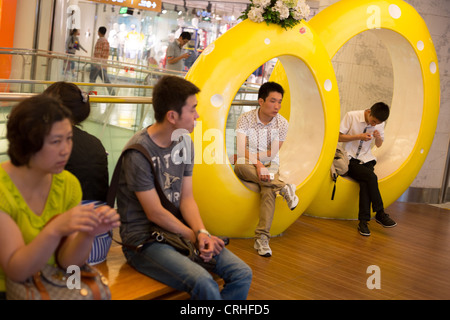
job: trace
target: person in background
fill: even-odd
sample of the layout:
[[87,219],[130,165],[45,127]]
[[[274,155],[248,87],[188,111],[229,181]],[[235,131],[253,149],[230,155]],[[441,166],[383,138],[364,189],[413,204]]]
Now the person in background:
[[[90,83],[95,83],[98,76],[106,83],[111,83],[107,71],[106,61],[107,61],[109,57],[110,49],[109,43],[105,36],[107,31],[107,30],[104,26],[100,26],[98,30],[98,34],[99,38],[96,43],[94,49],[94,53],[93,55],[94,59],[98,60],[100,64],[91,64],[91,69],[90,73],[89,78]],[[110,87],[106,87],[110,95],[115,95],[114,89]]]
[[[72,31],[71,29],[69,36],[66,41],[65,47],[66,53],[71,55],[75,55],[76,51],[81,49],[82,50],[86,53],[88,52],[87,51],[81,44],[78,37],[80,35],[80,31],[77,29],[73,29]],[[64,73],[66,75],[68,70],[66,69],[69,69],[73,79],[74,78],[76,77],[74,70],[75,62],[73,61],[68,61],[65,68]]]
[[41,94],[23,101],[12,108],[7,124],[8,155],[10,160],[0,163],[0,297],[5,298],[5,277],[21,283],[39,271],[46,264],[58,264],[63,268],[73,265],[82,266],[87,259],[95,236],[120,225],[119,216],[116,211],[108,206],[102,206],[94,209],[94,205],[81,205],[81,188],[77,179],[69,172],[64,170],[72,149],[72,132],[71,111],[53,98]]
[[91,108],[89,100],[89,95],[74,84],[65,82],[56,82],[47,88],[42,94],[48,95],[60,100],[62,104],[71,110],[73,122],[73,146],[71,154],[65,169],[74,174],[80,181],[83,193],[83,200],[95,200],[105,202],[108,190],[109,180],[107,153],[101,141],[96,137],[81,129],[82,122],[86,120],[90,114]]
[[166,67],[168,70],[179,71],[184,71],[184,63],[183,59],[190,57],[189,53],[182,53],[182,49],[191,39],[191,34],[185,31],[181,33],[178,39],[169,44],[166,54]]

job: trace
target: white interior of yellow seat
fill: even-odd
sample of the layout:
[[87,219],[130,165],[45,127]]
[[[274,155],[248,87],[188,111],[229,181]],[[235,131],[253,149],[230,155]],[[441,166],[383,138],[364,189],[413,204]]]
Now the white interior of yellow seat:
[[[301,59],[288,55],[278,57],[285,70],[288,79],[289,87],[284,89],[289,91],[291,100],[289,122],[289,128],[287,137],[280,151],[280,173],[282,177],[286,182],[300,185],[312,172],[318,161],[321,152],[324,139],[325,122],[322,102],[316,82],[309,68]],[[252,186],[245,185],[253,190]]]
[[[412,46],[404,37],[393,31],[385,29],[366,30],[379,38],[389,52],[393,70],[393,92],[392,101],[384,101],[390,105],[390,116],[385,127],[385,140],[381,148],[373,147],[373,153],[377,158],[376,172],[379,179],[385,178],[400,168],[410,155],[417,140],[422,119],[423,105],[423,84],[420,63]],[[292,56],[279,57],[288,78],[291,103],[288,137],[280,151],[281,173],[289,182],[299,185],[310,175],[319,159],[323,143],[325,126],[322,102],[316,82],[307,65],[301,60]]]
[[391,57],[394,79],[394,86],[392,102],[390,110],[390,115],[385,130],[385,139],[381,148],[374,147],[372,151],[377,158],[377,163],[375,171],[379,179],[386,177],[395,172],[404,163],[411,153],[417,140],[421,124],[423,108],[423,84],[420,64],[416,54],[408,41],[401,35],[393,31],[385,29],[366,31],[367,32],[373,32],[385,45]]
[[287,137],[280,151],[280,174],[287,182],[299,185],[310,175],[317,163],[323,146],[325,125],[324,115],[321,97],[314,77],[307,65],[301,60],[295,57],[286,55],[279,57],[285,71],[288,79],[291,104],[290,108],[289,129]]
[[[394,74],[393,85],[394,87],[392,101],[384,101],[390,105],[390,115],[385,130],[385,140],[381,148],[373,147],[373,153],[377,158],[376,172],[379,179],[386,177],[393,173],[404,163],[411,153],[418,138],[422,116],[423,102],[423,87],[420,64],[414,50],[406,39],[394,31],[383,29],[366,31],[375,34],[385,45],[390,55]],[[299,185],[311,174],[319,159],[324,140],[325,122],[322,100],[314,77],[311,71],[305,63],[296,57],[287,55],[279,57],[288,78],[291,102],[288,134],[283,146],[280,151],[280,173],[287,182]]]

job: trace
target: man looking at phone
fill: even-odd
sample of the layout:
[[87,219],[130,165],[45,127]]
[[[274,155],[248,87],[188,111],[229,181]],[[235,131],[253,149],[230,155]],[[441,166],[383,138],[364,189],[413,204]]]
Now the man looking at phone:
[[191,39],[191,34],[185,31],[180,34],[179,38],[174,40],[168,47],[166,53],[167,64],[166,65],[166,69],[170,70],[179,71],[183,71],[184,67],[184,63],[183,59],[189,58],[189,53],[182,53],[182,49]]
[[370,206],[375,213],[375,221],[387,228],[396,226],[396,222],[389,217],[384,210],[384,206],[378,186],[378,178],[374,171],[376,163],[376,157],[371,153],[372,140],[378,149],[382,146],[384,139],[384,133],[385,121],[388,119],[390,111],[388,105],[382,102],[377,102],[369,109],[348,112],[341,121],[339,138],[339,142],[344,142],[346,150],[350,159],[349,165],[348,176],[352,178],[358,182],[360,186],[359,203],[359,211],[358,218],[359,222],[358,229],[361,235],[366,236],[370,236],[370,231],[368,227],[368,222],[370,219]]

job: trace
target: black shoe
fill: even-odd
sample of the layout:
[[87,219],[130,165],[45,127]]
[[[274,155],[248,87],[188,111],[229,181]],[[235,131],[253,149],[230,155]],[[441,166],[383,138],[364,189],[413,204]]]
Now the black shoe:
[[389,217],[389,215],[384,212],[380,212],[376,214],[375,218],[376,222],[380,224],[384,227],[389,228],[394,227],[398,224],[396,222]]
[[360,221],[359,226],[358,224],[358,229],[361,235],[366,236],[370,236],[371,234],[366,221]]

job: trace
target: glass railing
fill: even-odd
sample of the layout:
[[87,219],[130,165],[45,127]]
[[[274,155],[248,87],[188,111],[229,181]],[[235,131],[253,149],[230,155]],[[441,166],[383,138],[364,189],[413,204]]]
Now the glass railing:
[[[2,69],[12,70],[8,79],[27,80],[56,81],[64,81],[85,83],[89,82],[89,74],[91,69],[91,65],[99,62],[89,57],[48,51],[10,48],[0,48],[0,54],[2,57]],[[144,85],[153,85],[162,75],[169,74],[180,76],[184,76],[184,72],[178,72],[165,69],[152,65],[135,64],[108,60],[101,63],[106,70],[113,85],[123,84]],[[2,92],[41,92],[44,84],[28,83],[12,83],[8,86],[0,86]],[[95,93],[100,94],[108,94],[107,90],[108,86],[98,86],[94,84],[90,88]],[[124,95],[119,89],[115,94]],[[132,95],[137,95],[134,91]]]
[[[97,89],[103,91],[105,95],[90,95],[91,113],[88,119],[82,123],[82,129],[94,135],[100,139],[108,152],[109,171],[111,176],[118,158],[127,141],[132,137],[135,132],[153,123],[154,119],[152,104],[152,92],[153,86],[130,84],[96,84]],[[8,159],[7,153],[6,126],[7,116],[13,106],[22,100],[44,91],[54,81],[24,80],[12,80],[0,79],[0,85],[26,89],[19,92],[0,92],[0,162]],[[257,86],[244,86],[237,94],[230,108],[227,124],[227,128],[234,128],[237,118],[242,112],[256,107],[257,99]],[[108,96],[106,89],[109,85],[117,91],[125,94],[117,96]],[[87,91],[93,84],[80,82],[76,84],[83,90]],[[230,153],[234,153],[234,141],[229,138],[227,144]]]
[[[118,158],[122,150],[126,143],[132,136],[135,132],[153,123],[154,119],[152,104],[152,99],[149,97],[124,97],[96,96],[90,98],[91,104],[91,113],[88,119],[82,123],[82,129],[99,138],[102,142],[109,155],[109,171],[111,176]],[[20,101],[36,94],[12,93],[0,93],[0,163],[8,159],[7,152],[6,127],[7,116],[14,105]],[[242,112],[255,108],[257,104],[256,100],[247,100],[237,99],[232,102],[229,113],[227,124],[227,128],[234,128],[237,118]],[[234,135],[226,138],[227,150],[230,155],[235,153]],[[237,96],[250,95],[247,93],[241,93]]]
[[[111,84],[85,82],[89,77],[89,65],[93,61],[88,58],[49,52],[28,50],[0,48],[0,54],[10,55],[11,60],[21,61],[22,70],[11,70],[11,79],[0,79],[0,162],[8,160],[7,151],[6,128],[7,116],[13,106],[22,100],[42,92],[54,82],[64,80],[75,83],[83,91],[90,92],[91,113],[88,119],[82,123],[82,129],[98,137],[102,142],[109,154],[109,171],[111,176],[117,160],[125,144],[135,132],[153,123],[154,119],[152,104],[152,94],[153,86],[161,76],[168,74],[185,76],[181,73],[175,73],[162,69],[139,65],[133,65],[108,61],[108,71],[111,75]],[[245,83],[238,92],[230,108],[227,123],[227,128],[234,128],[240,114],[257,106],[257,91],[260,85]],[[62,78],[62,67],[68,60],[74,60],[76,73],[74,81]],[[228,153],[234,153],[234,136],[226,139]],[[114,88],[115,96],[108,95],[108,88]]]
[[[89,91],[94,95],[109,95],[108,88],[114,88],[115,96],[147,96],[150,88],[164,75],[173,75],[184,77],[185,73],[170,70],[153,65],[135,64],[110,60],[102,62],[102,67],[106,68],[111,84],[105,84],[98,78],[95,83],[89,83],[89,76],[92,64],[98,64],[98,60],[88,57],[48,51],[10,48],[0,48],[1,61],[0,68],[10,70],[10,76],[0,84],[0,92],[31,93],[40,93],[50,84],[57,81],[65,81],[72,82],[85,87],[84,91]],[[242,91],[255,92],[254,86],[259,84],[244,84]],[[71,68],[71,63],[73,63],[73,72]]]

